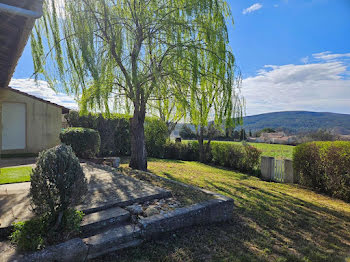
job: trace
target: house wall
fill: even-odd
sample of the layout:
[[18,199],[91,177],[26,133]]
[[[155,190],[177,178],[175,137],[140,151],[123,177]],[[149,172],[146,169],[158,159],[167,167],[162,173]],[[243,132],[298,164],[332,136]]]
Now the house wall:
[[[59,144],[59,134],[62,128],[62,109],[58,107],[9,90],[0,88],[0,126],[2,123],[2,103],[6,102],[7,103],[11,102],[16,103],[24,103],[26,106],[26,145],[25,149],[11,150],[2,150],[1,154],[22,153],[36,153]],[[2,126],[0,127],[0,151],[2,147]]]

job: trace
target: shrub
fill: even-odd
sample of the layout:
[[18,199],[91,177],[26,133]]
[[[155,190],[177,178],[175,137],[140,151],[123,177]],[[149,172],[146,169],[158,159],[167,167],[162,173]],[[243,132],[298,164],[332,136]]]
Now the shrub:
[[337,141],[333,142],[314,142],[298,145],[295,149],[293,156],[294,168],[296,173],[300,178],[299,183],[306,186],[327,194],[344,200],[350,202],[350,142]]
[[62,223],[59,229],[61,233],[57,234],[57,232],[51,230],[50,220],[48,216],[44,216],[36,217],[30,220],[23,222],[18,222],[14,224],[14,230],[10,236],[11,242],[16,245],[20,250],[27,251],[32,251],[44,248],[45,246],[54,244],[68,239],[75,236],[80,233],[80,224],[84,215],[81,211],[77,211],[70,209],[65,211],[62,217]]
[[199,159],[199,146],[198,141],[190,141],[187,143],[178,143],[180,146],[180,154],[179,158],[180,160],[193,161],[198,161]]
[[215,164],[231,168],[245,172],[252,172],[259,164],[261,153],[261,151],[254,147],[249,145],[236,145],[228,143],[216,142],[212,142],[211,149],[212,158],[212,162]]
[[100,149],[99,154],[103,156],[115,156],[130,155],[130,138],[129,115],[113,114],[105,115],[107,114],[95,114],[81,115],[76,111],[70,111],[65,117],[70,127],[77,127],[90,128],[95,130],[99,132],[101,141]]
[[72,147],[74,151],[78,157],[87,158],[91,158],[95,156],[99,152],[100,146],[100,137],[99,133],[95,130],[86,128],[68,128],[60,133],[60,138],[61,142]]
[[171,159],[189,161],[197,161],[199,158],[199,148],[198,143],[197,141],[193,141],[186,143],[175,143],[171,141],[167,141],[165,145],[164,146],[164,153],[163,157],[167,159]]
[[[94,129],[99,132],[101,143],[99,149],[99,155],[104,156],[121,156],[130,155],[130,122],[129,124],[130,115],[114,114],[95,114],[81,115],[76,111],[71,111],[65,117],[70,127],[78,127]],[[147,149],[149,156],[155,156],[160,157],[160,150],[163,155],[163,151],[160,146],[164,144],[163,134],[167,139],[168,133],[165,134],[164,123],[154,118],[146,118],[145,123],[145,131],[146,147],[148,143],[148,149]],[[146,141],[150,141],[155,139],[157,140],[154,148],[152,147],[152,143]],[[154,135],[158,133],[162,135],[159,138]],[[147,126],[151,127],[153,128],[148,128]]]
[[249,145],[244,145],[244,149],[245,153],[244,162],[243,166],[245,170],[243,171],[247,171],[250,172],[257,168],[259,165],[262,152],[262,151],[253,146]]
[[168,140],[164,146],[164,153],[163,157],[166,159],[175,159],[175,160],[179,159],[180,155],[180,151],[179,150],[180,146],[178,145],[181,143],[175,143],[169,140]]
[[153,157],[159,157],[157,158],[163,157],[164,153],[164,146],[168,137],[168,130],[167,126],[164,121],[161,120],[156,118],[148,118],[146,122],[145,123],[145,136],[146,148],[148,156]]
[[196,135],[192,130],[187,124],[183,124],[180,130],[179,134],[182,139],[195,139],[196,137]]
[[60,145],[40,153],[37,161],[36,166],[31,175],[31,181],[30,194],[32,203],[34,207],[34,212],[39,215],[47,215],[54,218],[61,216],[64,211],[80,203],[82,198],[87,191],[87,182],[84,174],[78,159],[73,152],[71,147],[66,145]]
[[233,168],[239,170],[241,170],[243,163],[244,154],[242,146],[238,145],[233,145],[228,143],[212,142],[211,148],[212,156],[213,156],[212,161],[216,164],[221,166]]

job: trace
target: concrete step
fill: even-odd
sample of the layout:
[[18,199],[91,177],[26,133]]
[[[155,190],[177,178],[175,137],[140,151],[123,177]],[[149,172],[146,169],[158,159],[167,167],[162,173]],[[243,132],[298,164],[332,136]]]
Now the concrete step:
[[113,227],[108,230],[101,233],[83,239],[83,242],[89,247],[89,251],[87,259],[91,259],[107,253],[111,252],[128,247],[134,246],[138,245],[144,241],[141,238],[141,229],[135,225],[130,224],[126,225]]
[[170,191],[164,190],[164,191],[154,194],[148,195],[150,194],[145,194],[145,195],[122,201],[119,200],[103,202],[93,203],[77,206],[78,211],[79,210],[83,210],[84,214],[89,214],[116,207],[125,207],[131,205],[135,203],[142,203],[156,199],[162,199],[172,197],[172,195]]
[[120,225],[124,222],[129,220],[131,215],[130,214],[127,210],[118,207],[114,207],[85,215],[83,218],[82,224],[81,225],[82,235],[85,236],[93,234],[98,230],[102,230],[109,227],[109,226],[116,225]]

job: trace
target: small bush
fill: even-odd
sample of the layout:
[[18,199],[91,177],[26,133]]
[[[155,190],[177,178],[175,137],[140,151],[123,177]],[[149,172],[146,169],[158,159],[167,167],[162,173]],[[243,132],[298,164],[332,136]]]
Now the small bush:
[[155,118],[148,118],[146,122],[145,123],[145,136],[146,148],[148,156],[161,158],[164,154],[164,146],[168,137],[168,129],[166,124],[162,120]]
[[214,164],[222,166],[231,168],[245,172],[251,172],[258,167],[261,155],[261,151],[254,147],[249,145],[235,145],[228,143],[216,142],[212,142],[211,148],[212,160]]
[[336,141],[334,142],[314,142],[298,145],[295,149],[293,156],[294,168],[296,173],[299,177],[299,183],[306,186],[314,189],[318,191],[344,200],[350,202],[350,142]]
[[48,216],[44,216],[36,217],[30,220],[23,222],[18,222],[14,224],[14,230],[10,236],[11,242],[17,246],[20,250],[27,251],[32,251],[44,248],[45,246],[55,244],[59,242],[64,241],[77,235],[80,233],[80,224],[84,214],[80,211],[76,211],[72,209],[69,209],[64,212],[62,219],[62,223],[59,229],[59,233],[53,231],[51,226],[52,222]]
[[60,137],[61,142],[72,147],[74,151],[78,157],[87,158],[92,158],[98,154],[100,147],[100,142],[101,144],[100,137],[98,131],[92,129],[84,128],[68,128],[61,132]]
[[35,213],[39,215],[48,215],[51,217],[57,217],[59,213],[63,212],[69,208],[74,206],[80,203],[82,198],[87,191],[87,182],[84,174],[79,162],[79,160],[75,155],[70,146],[60,145],[40,153],[37,161],[36,166],[31,175],[31,185],[30,192],[31,200],[33,204]]

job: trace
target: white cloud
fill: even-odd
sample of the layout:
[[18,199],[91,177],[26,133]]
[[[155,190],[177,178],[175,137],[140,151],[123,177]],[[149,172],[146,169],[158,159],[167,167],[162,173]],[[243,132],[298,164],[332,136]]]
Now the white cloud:
[[[296,65],[292,64],[284,65],[266,65],[263,69],[259,70],[256,76],[244,79],[242,91],[247,103],[247,115],[278,111],[298,110],[346,113],[350,114],[350,78],[344,77],[350,73],[348,69],[349,64],[346,61],[336,60],[322,62],[314,61],[308,64]],[[347,54],[339,54],[340,58]]]
[[350,53],[338,54],[333,54],[329,51],[325,51],[327,52],[324,52],[313,54],[313,57],[320,60],[332,60],[342,58],[350,58]]
[[37,84],[33,79],[12,79],[9,85],[11,87],[18,90],[43,99],[71,109],[78,109],[78,105],[74,99],[74,98],[70,96],[63,93],[57,93],[49,87],[48,83],[45,81],[39,80]]
[[274,4],[275,9],[276,8],[280,6],[278,4]]
[[253,12],[258,10],[262,8],[262,4],[258,3],[256,3],[247,8],[242,11],[243,14],[245,14]]
[[309,56],[307,56],[302,58],[301,57],[300,61],[305,64],[307,64],[309,61]]

